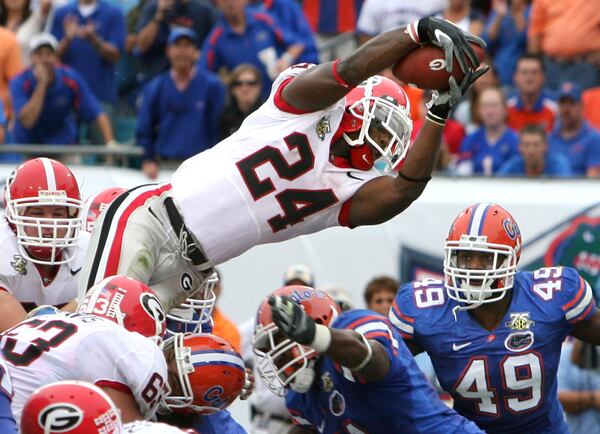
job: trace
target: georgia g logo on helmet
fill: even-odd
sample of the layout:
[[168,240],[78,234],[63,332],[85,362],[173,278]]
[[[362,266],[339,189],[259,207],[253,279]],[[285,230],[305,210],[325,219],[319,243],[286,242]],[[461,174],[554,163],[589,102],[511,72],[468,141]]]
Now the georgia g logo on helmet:
[[40,427],[45,430],[50,430],[47,432],[58,433],[65,432],[79,426],[83,420],[83,411],[78,407],[71,404],[63,403],[52,404],[43,409],[40,413],[38,421]]
[[162,322],[166,320],[166,315],[162,307],[160,302],[156,296],[152,294],[148,293],[142,293],[140,296],[140,303],[145,311],[153,318],[158,322]]

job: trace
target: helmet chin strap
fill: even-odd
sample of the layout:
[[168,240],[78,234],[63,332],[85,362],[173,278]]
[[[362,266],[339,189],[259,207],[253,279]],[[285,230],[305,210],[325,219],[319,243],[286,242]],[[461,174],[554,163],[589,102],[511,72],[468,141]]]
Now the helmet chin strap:
[[362,145],[357,145],[348,137],[346,133],[343,133],[342,136],[344,140],[350,148],[349,150],[350,154],[350,163],[352,167],[358,170],[364,171],[368,171],[372,168],[374,164],[373,155],[368,144],[366,140],[364,141]]
[[290,388],[294,391],[298,393],[305,393],[309,390],[313,383],[315,376],[314,364],[314,360],[311,360],[307,367],[301,369],[290,384]]

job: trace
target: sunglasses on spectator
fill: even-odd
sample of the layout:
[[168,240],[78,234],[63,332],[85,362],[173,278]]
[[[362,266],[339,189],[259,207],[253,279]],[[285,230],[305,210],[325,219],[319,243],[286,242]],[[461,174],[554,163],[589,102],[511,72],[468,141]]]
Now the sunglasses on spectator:
[[233,87],[237,87],[245,85],[248,86],[256,86],[260,83],[259,82],[258,80],[234,80],[232,84]]

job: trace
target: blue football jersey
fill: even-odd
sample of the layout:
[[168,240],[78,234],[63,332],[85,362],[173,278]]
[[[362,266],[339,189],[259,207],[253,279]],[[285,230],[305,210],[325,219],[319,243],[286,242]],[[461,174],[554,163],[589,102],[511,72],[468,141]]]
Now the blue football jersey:
[[315,369],[316,373],[314,384],[307,393],[287,392],[286,403],[295,423],[312,428],[323,434],[346,433],[357,434],[364,433],[379,434],[402,433],[448,434],[453,433],[482,433],[477,427],[441,402],[432,386],[426,380],[406,346],[387,318],[368,310],[354,310],[343,313],[333,324],[334,328],[355,330],[369,339],[375,339],[385,347],[391,363],[389,372],[384,379],[377,382],[367,383],[350,370],[335,363],[326,355],[319,359]]
[[454,397],[454,407],[458,413],[473,421],[488,433],[564,434],[569,432],[564,420],[562,408],[557,398],[557,372],[562,342],[571,331],[574,324],[593,315],[595,307],[591,288],[574,269],[565,267],[538,268],[535,272],[518,272],[515,277],[510,306],[505,316],[493,331],[485,330],[465,311],[452,312],[457,302],[448,298],[442,281],[430,279],[401,286],[390,311],[390,319],[405,339],[412,340],[430,354],[440,385]]
[[0,433],[5,434],[17,434],[17,426],[11,410],[11,405],[13,394],[12,382],[10,378],[8,369],[6,363],[0,355]]

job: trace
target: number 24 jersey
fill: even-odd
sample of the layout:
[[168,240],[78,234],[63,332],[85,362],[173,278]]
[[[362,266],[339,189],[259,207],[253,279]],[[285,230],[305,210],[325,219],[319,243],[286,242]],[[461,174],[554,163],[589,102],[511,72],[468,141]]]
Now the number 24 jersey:
[[518,272],[515,277],[510,306],[505,316],[494,330],[488,331],[481,327],[467,311],[456,311],[456,320],[452,310],[458,303],[448,298],[442,282],[433,278],[401,286],[390,311],[390,319],[405,339],[414,342],[429,353],[441,386],[453,396],[455,409],[489,433],[528,433],[561,434],[569,432],[564,420],[562,408],[557,398],[557,372],[562,343],[576,322],[589,318],[596,311],[590,285],[573,268],[554,267],[538,269],[534,272]]

